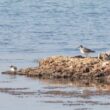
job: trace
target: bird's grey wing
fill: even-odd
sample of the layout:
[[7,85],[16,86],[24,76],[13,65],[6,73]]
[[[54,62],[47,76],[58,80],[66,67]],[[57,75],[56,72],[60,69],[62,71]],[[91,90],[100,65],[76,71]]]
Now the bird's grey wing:
[[92,50],[87,48],[84,48],[84,52],[96,52]]

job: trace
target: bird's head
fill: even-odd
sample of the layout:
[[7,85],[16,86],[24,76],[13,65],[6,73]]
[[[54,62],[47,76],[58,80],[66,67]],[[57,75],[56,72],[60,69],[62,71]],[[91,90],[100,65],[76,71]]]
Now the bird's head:
[[14,66],[12,65],[8,67],[12,68]]
[[80,44],[79,48],[83,48],[82,44],[81,46]]

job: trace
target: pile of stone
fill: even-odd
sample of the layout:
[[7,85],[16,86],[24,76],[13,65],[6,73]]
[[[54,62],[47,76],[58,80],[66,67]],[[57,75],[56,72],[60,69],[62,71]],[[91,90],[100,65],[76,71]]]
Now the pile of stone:
[[100,53],[98,56],[99,59],[107,61],[110,60],[110,52],[102,52],[104,53]]
[[67,79],[71,81],[79,81],[83,80],[88,83],[95,81],[97,81],[103,83],[110,83],[110,61],[108,60],[102,59],[103,57],[102,53],[99,58],[92,57],[90,58],[86,58],[79,56],[75,57],[63,56],[55,56],[49,57],[45,59],[43,59],[39,61],[39,65],[33,68],[29,68],[17,70],[16,72],[12,72],[8,71],[6,72],[2,72],[5,74],[25,75],[31,77],[36,77],[46,79]]
[[36,77],[46,79],[68,79],[72,81],[79,80],[85,80],[86,82],[97,81],[104,83],[109,83],[110,81],[110,61],[101,60],[100,58],[84,58],[80,56],[75,57],[61,56],[53,56],[45,59],[43,59],[40,61],[39,62],[39,66],[32,68],[21,69],[16,72],[6,72],[4,73],[15,74],[24,75],[32,77]]

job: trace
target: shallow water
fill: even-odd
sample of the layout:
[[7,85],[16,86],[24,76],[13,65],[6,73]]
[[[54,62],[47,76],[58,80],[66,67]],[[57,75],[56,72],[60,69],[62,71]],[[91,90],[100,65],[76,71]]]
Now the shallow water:
[[[76,48],[81,44],[82,44],[95,50],[97,52],[92,56],[96,56],[100,52],[105,51],[109,51],[110,47],[110,25],[110,18],[109,20],[110,12],[110,0],[94,0],[96,1],[90,0],[53,0],[1,0],[0,3],[0,68],[0,72],[8,70],[9,66],[13,64],[17,66],[18,68],[32,66],[37,66],[36,60],[39,59],[44,58],[48,56],[55,55],[66,55],[71,56],[75,55],[80,54],[79,50]],[[34,110],[38,109],[43,110],[43,109],[48,110],[54,109],[61,110],[65,109],[66,110],[105,110],[103,109],[109,110],[110,104],[110,94],[103,92],[99,92],[94,88],[90,87],[86,88],[82,87],[77,87],[69,82],[63,84],[55,82],[46,81],[19,76],[10,76],[0,74],[0,109],[3,110],[14,110],[21,109]]]

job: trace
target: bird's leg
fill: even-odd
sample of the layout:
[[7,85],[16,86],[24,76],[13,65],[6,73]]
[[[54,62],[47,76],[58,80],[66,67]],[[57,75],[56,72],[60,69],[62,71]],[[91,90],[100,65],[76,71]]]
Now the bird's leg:
[[89,57],[87,53],[85,54],[86,56],[87,59]]

